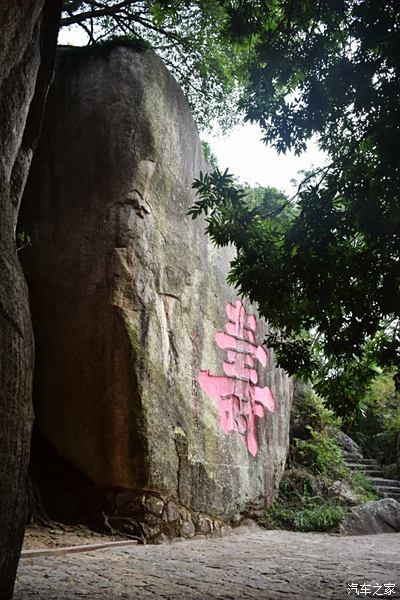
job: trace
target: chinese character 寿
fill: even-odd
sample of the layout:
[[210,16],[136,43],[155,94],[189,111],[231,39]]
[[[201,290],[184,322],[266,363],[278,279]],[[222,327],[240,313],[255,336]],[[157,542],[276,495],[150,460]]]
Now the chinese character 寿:
[[256,319],[254,315],[248,315],[241,301],[237,301],[235,305],[228,303],[226,309],[229,320],[225,325],[225,332],[216,332],[215,339],[219,347],[227,351],[227,356],[223,364],[224,376],[211,375],[209,371],[200,371],[199,378],[200,386],[207,395],[216,399],[220,414],[220,423],[224,433],[235,431],[240,434],[248,450],[255,457],[258,450],[256,430],[256,417],[264,417],[264,407],[271,412],[275,412],[275,403],[271,390],[267,386],[262,388],[257,386],[258,374],[254,367],[255,360],[259,361],[264,368],[267,364],[268,354],[262,345],[256,345],[255,341]]

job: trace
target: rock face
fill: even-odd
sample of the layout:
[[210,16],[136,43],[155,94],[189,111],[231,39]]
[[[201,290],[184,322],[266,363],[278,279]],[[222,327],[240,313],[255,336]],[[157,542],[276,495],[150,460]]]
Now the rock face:
[[372,501],[360,506],[353,508],[345,517],[340,526],[340,532],[345,535],[357,535],[387,533],[393,533],[400,532],[400,503],[393,499],[388,498],[376,501]]
[[40,0],[2,0],[0,6],[0,208],[0,468],[0,598],[5,599],[11,597],[25,524],[26,478],[29,455],[30,437],[33,416],[31,395],[33,360],[33,340],[26,284],[16,252],[15,233],[21,197],[25,184],[35,143],[38,136],[44,102],[51,76],[57,32],[60,3]]
[[280,480],[286,459],[292,384],[286,374],[275,368],[260,344],[265,332],[265,323],[257,324],[252,307],[242,305],[225,281],[230,253],[215,250],[204,235],[204,225],[185,216],[194,199],[191,183],[206,167],[196,129],[181,90],[155,54],[118,46],[94,50],[64,49],[61,53],[41,139],[24,200],[23,228],[32,233],[33,246],[24,253],[24,265],[30,289],[37,347],[37,369],[35,389],[38,424],[60,453],[99,486],[109,489],[119,517],[146,508],[155,532],[161,521],[185,521],[183,535],[190,536],[194,531],[191,514],[185,516],[185,507],[196,513],[199,531],[211,528],[200,514],[212,514],[227,520],[247,510],[258,510],[270,502]]
[[356,505],[359,503],[359,499],[357,495],[352,490],[349,485],[342,481],[336,480],[329,488],[329,492],[338,500],[344,503],[351,505]]
[[342,431],[336,428],[332,432],[337,442],[342,449],[344,456],[350,456],[356,458],[362,458],[363,456],[362,451],[360,447],[356,442]]

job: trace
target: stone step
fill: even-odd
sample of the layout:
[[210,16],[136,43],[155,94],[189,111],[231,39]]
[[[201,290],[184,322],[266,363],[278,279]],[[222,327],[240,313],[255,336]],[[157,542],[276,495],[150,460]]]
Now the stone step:
[[379,466],[378,464],[374,465],[366,465],[354,463],[347,463],[347,467],[351,469],[355,469],[365,471],[363,472],[378,471],[382,471]]
[[356,471],[360,472],[367,477],[382,478],[384,478],[384,474],[383,471],[376,469],[365,469],[355,466],[351,466],[353,467],[349,467],[352,472]]
[[379,467],[378,463],[370,463],[366,464],[355,461],[353,462],[345,462],[345,464],[349,467],[355,467],[363,469],[378,468],[380,468]]
[[362,471],[363,474],[368,478],[375,478],[384,479],[384,474],[382,471],[376,470],[377,471],[370,470],[372,471]]
[[391,492],[382,492],[382,496],[385,498],[390,498],[395,500],[400,503],[400,491],[399,493]]
[[399,490],[400,493],[400,481],[382,478],[368,477],[369,481],[378,488],[382,487],[387,488],[387,487],[391,488],[395,488]]
[[348,455],[344,457],[345,462],[355,463],[360,464],[366,465],[370,464],[374,465],[378,463],[376,461],[375,459],[365,458],[361,458],[356,455]]
[[395,487],[391,487],[382,485],[383,486],[375,486],[378,491],[379,492],[384,496],[391,496],[392,493],[396,496],[400,496],[400,488]]

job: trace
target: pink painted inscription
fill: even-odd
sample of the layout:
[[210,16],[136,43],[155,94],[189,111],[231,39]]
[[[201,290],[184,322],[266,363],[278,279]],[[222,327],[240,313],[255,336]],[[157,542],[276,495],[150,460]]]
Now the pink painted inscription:
[[220,414],[220,426],[226,434],[233,430],[239,433],[248,450],[255,457],[258,451],[256,424],[256,417],[264,417],[264,407],[271,412],[275,412],[275,403],[270,387],[257,387],[258,375],[254,365],[255,359],[265,368],[267,364],[268,355],[264,347],[255,343],[256,319],[254,315],[248,315],[241,301],[237,301],[235,305],[228,303],[226,309],[229,320],[225,325],[225,331],[215,333],[215,340],[219,347],[227,351],[226,359],[223,363],[224,376],[211,375],[209,371],[199,371],[199,383],[204,392],[209,396],[216,399]]

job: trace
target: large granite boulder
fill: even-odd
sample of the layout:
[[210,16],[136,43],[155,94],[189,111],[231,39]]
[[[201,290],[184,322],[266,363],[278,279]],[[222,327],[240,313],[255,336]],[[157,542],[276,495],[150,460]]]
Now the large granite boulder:
[[26,510],[26,483],[31,431],[33,417],[31,396],[33,364],[33,340],[27,289],[16,248],[16,230],[19,207],[39,129],[47,90],[52,75],[60,5],[60,1],[28,0],[3,0],[0,4],[0,232],[0,599],[11,598],[24,530]]
[[[121,46],[93,49],[62,49],[40,144],[33,166],[24,202],[23,227],[33,236],[33,246],[25,252],[24,266],[29,283],[37,346],[35,396],[38,423],[57,451],[99,486],[115,491],[112,502],[119,517],[147,506],[153,532],[162,521],[193,521],[184,508],[192,510],[199,530],[211,528],[201,515],[215,515],[225,520],[269,505],[283,473],[287,452],[292,383],[282,370],[276,369],[261,344],[267,325],[256,321],[254,308],[242,304],[225,282],[231,251],[214,249],[204,234],[204,223],[185,216],[195,197],[190,185],[201,170],[207,170],[196,128],[181,90],[155,53]],[[185,532],[195,530],[186,523]]]
[[400,532],[400,503],[395,500],[390,498],[383,499],[369,502],[360,506],[352,508],[345,517],[340,526],[340,532],[345,535],[359,535],[385,533],[395,533]]

